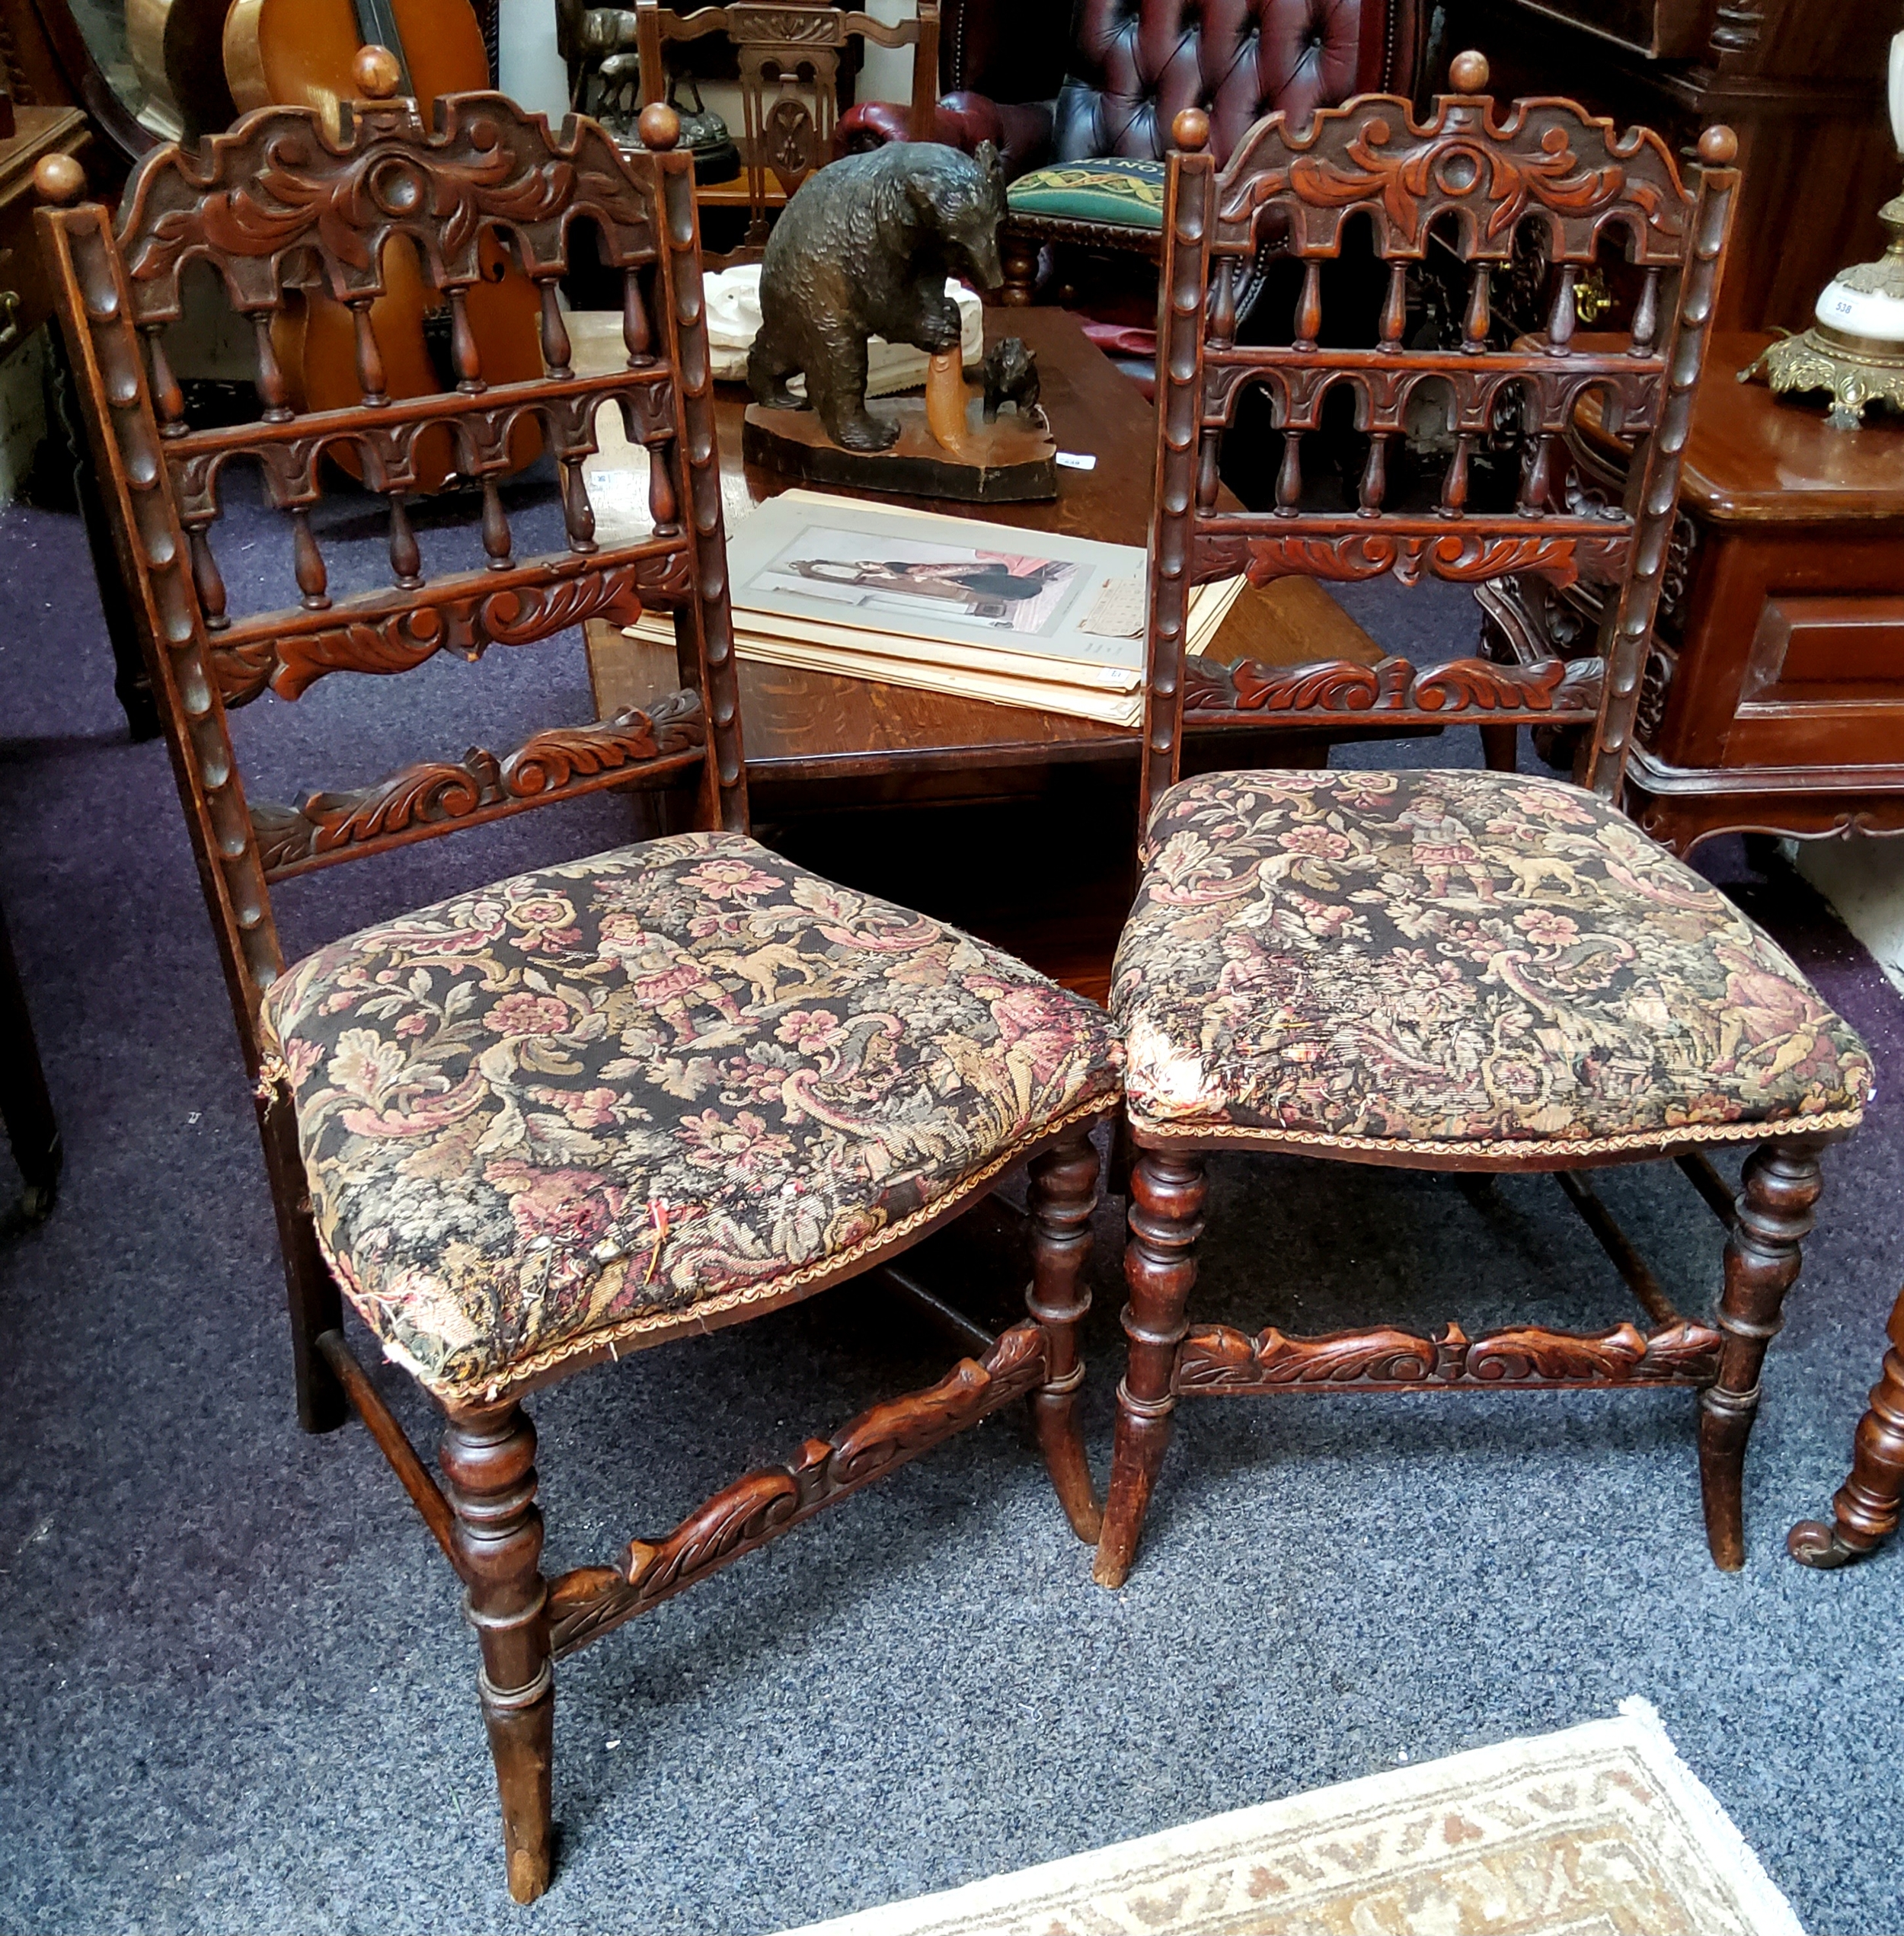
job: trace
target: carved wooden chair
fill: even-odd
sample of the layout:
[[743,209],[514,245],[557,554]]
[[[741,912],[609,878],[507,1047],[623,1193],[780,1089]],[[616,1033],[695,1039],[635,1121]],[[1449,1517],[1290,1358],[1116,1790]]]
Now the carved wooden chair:
[[[1168,174],[1145,752],[1143,874],[1113,968],[1113,1011],[1126,1042],[1126,1124],[1136,1151],[1126,1259],[1129,1349],[1097,1578],[1114,1586],[1126,1577],[1179,1397],[1305,1391],[1688,1385],[1701,1391],[1700,1458],[1709,1545],[1721,1567],[1742,1564],[1741,1472],[1763,1359],[1819,1191],[1819,1152],[1859,1121],[1870,1062],[1776,946],[1703,880],[1643,837],[1615,807],[1736,181],[1730,133],[1709,129],[1692,191],[1661,142],[1548,99],[1494,110],[1481,57],[1468,54],[1423,126],[1403,99],[1371,96],[1296,123],[1266,119],[1219,173],[1200,112],[1179,115]],[[1398,1324],[1312,1338],[1187,1323],[1209,1153],[1235,1149],[1469,1174],[1553,1171],[1650,1321],[1586,1335],[1522,1325],[1471,1338],[1455,1324],[1431,1336]],[[1183,658],[1185,600],[1194,583],[1224,574],[1478,581],[1510,570],[1568,579],[1588,567],[1615,586],[1596,665],[1215,666]],[[1580,786],[1501,772],[1236,772],[1175,784],[1184,713],[1205,725],[1363,716],[1404,724],[1508,719],[1586,725]],[[1723,1298],[1713,1323],[1677,1313],[1586,1179],[1593,1167],[1648,1157],[1675,1158],[1727,1228]],[[1351,217],[1368,222],[1390,276],[1375,349],[1320,351],[1321,270]],[[1577,401],[1597,390],[1636,449],[1625,500],[1597,516],[1569,510],[1555,464]],[[1504,260],[1523,221],[1539,225],[1554,267],[1547,338],[1519,353],[1487,350],[1488,267]],[[1401,340],[1405,276],[1433,230],[1451,235],[1473,276],[1462,349],[1411,352]],[[1603,231],[1622,232],[1646,289],[1630,341],[1611,355],[1574,347],[1573,284]],[[1217,509],[1219,443],[1243,393],[1264,391],[1283,449],[1273,507],[1238,513]],[[1305,273],[1286,343],[1240,347],[1233,335],[1268,224],[1283,225]],[[1472,455],[1500,422],[1511,390],[1527,443],[1512,494],[1486,498]],[[1337,389],[1366,446],[1343,490],[1315,459]],[[1738,1203],[1703,1152],[1729,1143],[1749,1150]]]
[[789,198],[808,175],[830,159],[836,117],[839,57],[858,39],[889,48],[911,45],[915,50],[908,139],[934,139],[938,72],[939,16],[937,0],[919,0],[915,16],[894,24],[830,5],[796,4],[794,0],[748,0],[746,5],[704,7],[683,15],[663,7],[655,0],[636,0],[641,85],[645,102],[660,101],[666,88],[663,45],[724,33],[733,40],[740,67],[744,122],[743,150],[748,182],[750,224],[736,257],[763,248],[768,235],[768,178]]
[[[427,131],[407,100],[358,102],[334,145],[303,110],[262,110],[194,152],[159,149],[135,170],[117,222],[94,204],[43,208],[39,217],[89,431],[123,548],[256,1101],[285,1256],[300,1422],[326,1431],[355,1406],[462,1581],[483,1658],[478,1687],[499,1779],[512,1894],[530,1900],[548,1881],[554,1662],[1014,1399],[1028,1398],[1064,1511],[1087,1540],[1099,1521],[1078,1426],[1076,1327],[1098,1167],[1088,1132],[1115,1108],[1117,1053],[1101,1010],[963,934],[807,874],[749,839],[692,171],[671,110],[645,110],[643,152],[624,155],[596,123],[548,123],[487,93],[446,98]],[[772,1311],[875,1265],[959,1213],[1030,1159],[1032,1314],[929,1389],[872,1407],[839,1433],[741,1479],[617,1562],[545,1580],[527,1391],[592,1365]],[[503,759],[480,750],[282,807],[247,800],[226,712],[340,672],[397,676],[443,651],[528,646],[597,614],[631,621],[645,600],[674,610],[684,691],[647,710],[535,736]],[[355,934],[286,966],[270,890],[293,877],[602,787],[678,786],[695,829],[495,883]],[[257,332],[258,420],[225,430],[188,428],[165,350],[186,268],[205,262]],[[385,251],[410,238],[451,309],[455,388],[403,401],[385,397],[370,315]],[[273,340],[288,287],[318,276],[356,319],[363,406],[294,414]],[[542,377],[487,386],[463,312],[486,231],[499,234],[541,295]],[[286,611],[232,611],[214,542],[232,463],[255,465],[287,542],[300,598]],[[425,577],[408,510],[420,438],[454,437],[463,475],[480,481],[481,569]],[[350,448],[388,514],[388,579],[371,589],[334,594],[318,522],[326,452]],[[602,376],[576,373],[557,288],[577,219],[621,277],[626,366]],[[599,544],[583,473],[605,407],[650,452],[650,535]],[[519,556],[498,487],[516,421],[536,419],[561,477],[566,548]],[[346,1298],[385,1355],[411,1373],[446,1414],[439,1490],[346,1340]],[[84,185],[72,165],[42,170],[42,193],[70,204]],[[395,88],[375,49],[359,58],[366,94]]]

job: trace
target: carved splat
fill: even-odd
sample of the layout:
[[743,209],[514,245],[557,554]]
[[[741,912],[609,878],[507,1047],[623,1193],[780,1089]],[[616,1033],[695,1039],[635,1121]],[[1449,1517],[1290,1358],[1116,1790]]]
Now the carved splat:
[[1535,1388],[1642,1382],[1707,1385],[1717,1375],[1722,1334],[1712,1326],[1682,1320],[1647,1336],[1629,1322],[1602,1334],[1574,1334],[1533,1327],[1510,1327],[1471,1340],[1454,1324],[1433,1338],[1388,1327],[1306,1338],[1292,1337],[1273,1327],[1254,1337],[1228,1325],[1190,1328],[1178,1351],[1172,1389],[1180,1395],[1222,1395],[1346,1385],[1388,1389],[1450,1384]]
[[851,1492],[1043,1385],[1049,1347],[1046,1334],[1036,1324],[1023,1324],[1002,1333],[982,1360],[965,1359],[930,1388],[873,1407],[853,1421],[832,1442],[810,1439],[787,1465],[749,1473],[704,1503],[660,1541],[632,1541],[621,1568],[581,1568],[554,1582],[550,1593],[552,1649],[558,1658],[659,1603]]
[[1598,708],[1602,668],[1598,660],[1551,661],[1525,668],[1471,658],[1420,669],[1406,660],[1391,657],[1371,666],[1350,661],[1323,662],[1297,667],[1270,666],[1247,660],[1229,667],[1203,658],[1187,662],[1184,707],[1204,724],[1209,714],[1305,712],[1367,712],[1446,720],[1464,715],[1502,714],[1587,720]]
[[597,724],[538,733],[506,758],[478,747],[458,762],[420,762],[375,784],[348,791],[313,793],[297,808],[260,802],[251,809],[260,858],[273,880],[348,856],[349,851],[395,845],[446,821],[487,819],[561,795],[571,796],[631,781],[645,770],[656,778],[676,771],[695,757],[706,737],[698,695],[684,691],[666,697],[646,711],[631,708]]

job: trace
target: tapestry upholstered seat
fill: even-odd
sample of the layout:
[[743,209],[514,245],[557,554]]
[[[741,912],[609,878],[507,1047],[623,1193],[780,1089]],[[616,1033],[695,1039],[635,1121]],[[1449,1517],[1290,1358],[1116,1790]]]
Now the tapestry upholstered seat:
[[388,1353],[441,1397],[465,1397],[695,1308],[709,1315],[787,1289],[935,1212],[1012,1161],[1014,1152],[1115,1094],[1117,1056],[1103,1011],[967,935],[813,876],[740,835],[680,834],[512,879],[349,936],[295,964],[269,991],[266,1047],[295,1091],[300,1143],[324,1254]]
[[1854,1033],[1826,1006],[1783,952],[1718,891],[1593,794],[1555,780],[1477,771],[1228,772],[1185,781],[1161,796],[1149,822],[1139,898],[1114,966],[1112,1011],[1126,1043],[1126,1101],[1134,1125],[1253,1132],[1290,1143],[1634,1147],[1737,1136],[1748,1124],[1838,1129],[1854,1123],[1871,1088],[1872,1064]]

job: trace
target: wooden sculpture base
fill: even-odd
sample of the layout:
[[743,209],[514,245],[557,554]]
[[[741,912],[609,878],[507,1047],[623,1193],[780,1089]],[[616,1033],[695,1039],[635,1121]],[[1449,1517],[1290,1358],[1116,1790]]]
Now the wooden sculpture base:
[[831,442],[815,412],[748,406],[743,422],[743,460],[814,484],[970,502],[1002,503],[1051,500],[1057,496],[1056,444],[1038,411],[1024,417],[1009,410],[985,424],[979,398],[970,400],[963,452],[954,455],[935,439],[927,423],[927,401],[920,395],[872,399],[868,406],[874,415],[899,419],[901,435],[885,452],[864,453],[844,450]]

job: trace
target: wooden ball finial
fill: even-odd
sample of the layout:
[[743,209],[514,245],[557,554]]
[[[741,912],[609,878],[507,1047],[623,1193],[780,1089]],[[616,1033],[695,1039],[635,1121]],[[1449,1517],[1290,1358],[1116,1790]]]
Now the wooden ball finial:
[[1485,91],[1490,81],[1490,66],[1486,57],[1478,51],[1468,50],[1458,54],[1450,65],[1450,81],[1457,93],[1465,95],[1477,95]]
[[680,136],[680,120],[677,111],[662,102],[652,102],[642,110],[637,120],[637,130],[644,146],[652,152],[668,152],[676,148]]
[[79,161],[65,154],[54,153],[44,155],[35,166],[33,179],[36,191],[43,201],[58,206],[74,203],[84,192],[87,185],[85,173]]
[[1181,110],[1174,117],[1171,124],[1171,135],[1174,145],[1182,152],[1193,153],[1202,152],[1208,143],[1210,130],[1209,117],[1205,110],[1193,107]]
[[395,97],[401,84],[402,69],[395,55],[388,49],[377,44],[366,44],[359,49],[352,62],[353,78],[361,97],[378,101]]
[[1729,167],[1736,161],[1739,148],[1738,137],[1732,129],[1722,124],[1715,124],[1703,130],[1698,145],[1698,152],[1701,162],[1711,167]]

